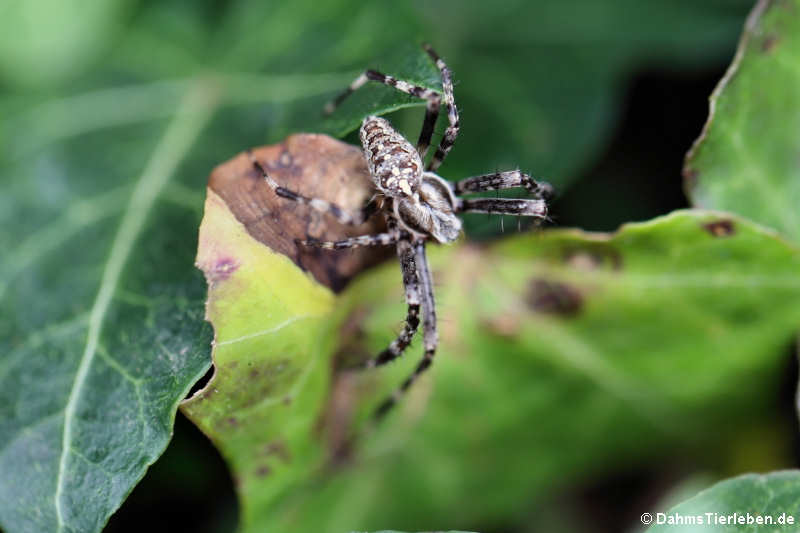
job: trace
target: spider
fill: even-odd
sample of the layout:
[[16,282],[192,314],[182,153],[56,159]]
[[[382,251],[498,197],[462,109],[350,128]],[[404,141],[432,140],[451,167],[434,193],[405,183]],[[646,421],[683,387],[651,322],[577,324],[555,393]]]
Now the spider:
[[[365,117],[359,131],[368,168],[376,190],[369,202],[357,212],[351,213],[326,200],[308,197],[277,184],[253,154],[248,152],[254,166],[277,196],[302,204],[329,215],[345,225],[359,225],[378,212],[385,217],[387,232],[327,242],[311,239],[297,241],[301,245],[336,250],[365,246],[395,246],[401,268],[407,312],[403,329],[387,348],[362,364],[364,368],[379,367],[401,357],[418,330],[421,310],[424,351],[422,359],[399,387],[375,409],[375,418],[382,418],[412,385],[432,364],[438,343],[437,323],[432,279],[426,256],[426,243],[446,244],[455,241],[463,229],[457,213],[471,212],[534,217],[539,222],[547,219],[547,200],[553,193],[552,187],[516,170],[473,176],[451,184],[435,173],[453,146],[459,131],[459,115],[454,101],[451,71],[431,47],[425,43],[424,48],[440,72],[443,92],[422,87],[373,70],[366,70],[355,79],[345,91],[325,106],[325,114],[333,113],[342,101],[369,81],[375,81],[427,101],[423,125],[416,148],[384,119],[373,115]],[[460,199],[459,194],[524,187],[533,198],[527,199],[487,198]],[[427,166],[423,164],[440,111],[442,100],[447,110],[448,125],[437,149]]]

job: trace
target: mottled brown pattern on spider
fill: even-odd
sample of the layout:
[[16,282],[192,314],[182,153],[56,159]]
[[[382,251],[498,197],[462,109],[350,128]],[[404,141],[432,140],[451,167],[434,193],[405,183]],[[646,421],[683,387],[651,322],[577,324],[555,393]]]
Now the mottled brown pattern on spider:
[[376,186],[383,190],[390,196],[411,195],[417,192],[422,178],[423,164],[417,149],[402,136],[392,128],[388,121],[379,117],[371,116],[365,120],[360,130],[360,138],[365,150],[369,169]]
[[[342,225],[309,207],[278,197],[267,187],[247,154],[243,153],[216,167],[209,178],[208,187],[223,199],[238,221],[244,225],[249,234],[272,249],[289,257],[300,267],[308,271],[321,283],[337,291],[342,290],[350,279],[359,272],[393,255],[393,249],[386,247],[366,247],[335,254],[323,250],[296,245],[295,239],[305,239],[309,236],[319,240],[330,240],[385,231],[384,217],[373,217],[367,222],[359,226]],[[324,135],[312,134],[297,134],[289,137],[281,143],[252,150],[278,184],[315,198],[326,199],[353,211],[364,205],[371,195],[374,188],[362,151],[358,148]]]

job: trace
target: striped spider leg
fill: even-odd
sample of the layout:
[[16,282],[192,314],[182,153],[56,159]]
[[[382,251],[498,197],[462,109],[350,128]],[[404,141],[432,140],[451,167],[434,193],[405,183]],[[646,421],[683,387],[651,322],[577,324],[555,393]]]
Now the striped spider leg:
[[517,170],[498,172],[466,178],[451,184],[455,195],[467,193],[483,192],[513,188],[524,188],[533,197],[528,199],[490,198],[472,198],[468,199],[456,198],[456,211],[461,212],[472,212],[505,215],[530,216],[542,221],[547,219],[547,202],[553,195],[553,189],[550,184],[543,182],[538,182],[528,175]]
[[302,205],[306,205],[319,212],[329,214],[342,224],[353,226],[357,226],[363,223],[376,213],[379,208],[377,199],[374,195],[368,203],[357,212],[352,213],[329,201],[316,198],[311,198],[279,185],[269,174],[264,167],[258,160],[251,150],[246,151],[254,167],[277,196],[290,200]]
[[454,144],[460,128],[457,108],[454,101],[452,77],[451,72],[444,62],[428,44],[422,46],[435,63],[440,72],[443,90],[442,95],[437,92],[373,70],[366,70],[356,78],[344,92],[326,105],[325,113],[330,114],[349,96],[369,81],[376,81],[394,88],[401,92],[427,100],[426,112],[417,146],[420,157],[424,158],[430,145],[435,124],[439,116],[442,98],[447,109],[449,125],[431,161],[427,166],[427,170],[434,171],[440,166]]

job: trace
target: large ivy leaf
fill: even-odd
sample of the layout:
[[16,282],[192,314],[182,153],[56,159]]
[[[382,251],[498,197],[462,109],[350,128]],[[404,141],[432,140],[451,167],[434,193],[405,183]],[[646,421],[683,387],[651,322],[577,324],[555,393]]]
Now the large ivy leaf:
[[763,475],[749,474],[723,481],[672,508],[667,511],[649,515],[645,520],[652,519],[654,525],[648,529],[647,533],[698,533],[713,532],[732,533],[741,532],[760,533],[784,531],[789,532],[797,531],[800,518],[797,514],[800,504],[800,471],[784,471]]
[[797,208],[800,202],[800,139],[796,132],[800,130],[800,0],[760,0],[750,15],[734,61],[711,97],[711,112],[704,131],[687,158],[685,172],[688,190],[694,204],[698,206],[733,211],[775,228],[787,236],[796,240],[800,239],[800,215]]
[[386,346],[404,313],[397,265],[388,265],[361,277],[338,298],[318,286],[284,257],[264,246],[265,235],[238,217],[240,208],[211,191],[207,200],[198,260],[211,284],[207,313],[216,328],[215,377],[202,392],[184,405],[184,410],[217,445],[233,469],[242,505],[244,531],[375,529],[387,525],[411,529],[457,527],[502,518],[507,524],[535,493],[617,460],[642,460],[677,444],[689,446],[726,436],[728,428],[760,409],[800,317],[795,301],[800,291],[800,251],[753,224],[727,215],[684,211],[646,224],[629,225],[610,237],[565,230],[520,236],[489,247],[461,245],[431,251],[441,319],[441,350],[433,369],[384,426],[368,431],[363,418],[413,368],[418,348],[390,368],[363,374],[336,371],[342,360],[366,356]]
[[[2,363],[0,367],[0,472],[0,522],[7,531],[97,531],[167,445],[178,402],[208,367],[205,344],[208,335],[199,318],[202,285],[185,270],[191,243],[174,241],[174,234],[162,231],[162,227],[190,228],[195,218],[193,211],[159,209],[175,171],[207,123],[215,101],[214,92],[198,82],[186,95],[139,171],[94,191],[80,187],[90,180],[67,180],[68,169],[54,153],[51,168],[17,169],[11,183],[17,202],[3,227],[2,241],[9,243],[0,266],[2,309]],[[47,180],[50,190],[38,188],[37,172],[57,173],[61,178]],[[130,168],[120,161],[120,173]]]

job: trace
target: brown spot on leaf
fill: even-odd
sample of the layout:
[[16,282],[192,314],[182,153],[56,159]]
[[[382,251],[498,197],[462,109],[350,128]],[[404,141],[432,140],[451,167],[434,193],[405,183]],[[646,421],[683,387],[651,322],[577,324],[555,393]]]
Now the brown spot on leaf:
[[371,310],[367,307],[361,306],[354,309],[340,327],[338,338],[343,341],[331,361],[332,384],[325,409],[317,423],[316,430],[320,438],[326,441],[330,466],[335,468],[347,463],[352,458],[353,450],[351,439],[353,432],[353,424],[357,400],[363,391],[359,391],[357,376],[363,373],[352,370],[376,355],[366,348],[366,335],[363,325]]
[[567,316],[574,316],[579,313],[583,305],[583,297],[577,289],[567,284],[543,279],[533,279],[530,282],[526,298],[526,302],[530,308],[537,312]]
[[733,221],[729,219],[722,219],[704,224],[703,228],[715,237],[727,237],[733,235],[736,231],[735,226]]
[[262,478],[268,476],[271,472],[271,471],[270,467],[266,465],[262,465],[257,468],[255,472],[255,476]]
[[363,325],[364,322],[369,315],[370,309],[364,306],[359,306],[350,313],[339,329],[338,337],[342,342],[333,357],[334,373],[344,369],[351,369],[359,366],[368,360],[373,354],[365,347],[366,335]]
[[276,440],[264,446],[262,450],[262,456],[274,456],[284,463],[291,463],[291,454],[287,445],[283,440]]
[[[359,272],[391,256],[392,247],[362,247],[344,253],[297,246],[295,239],[340,240],[352,236],[378,233],[385,230],[381,215],[358,227],[342,225],[332,217],[285,198],[278,197],[266,183],[245,152],[213,169],[207,186],[223,200],[239,222],[243,224],[250,235],[276,252],[286,255],[300,267],[308,271],[321,283],[337,291],[342,290],[350,279]],[[274,180],[281,186],[308,197],[324,199],[352,212],[363,206],[375,191],[362,151],[357,147],[319,134],[296,134],[278,144],[254,149],[253,153]],[[222,273],[226,272],[230,265],[222,265]]]
[[320,422],[319,429],[324,435],[327,444],[330,466],[337,467],[347,463],[352,459],[353,453],[352,432],[356,401],[358,396],[356,377],[353,372],[344,371],[334,375],[334,379],[324,415]]
[[280,394],[284,394],[283,385],[294,380],[301,373],[301,369],[289,359],[282,359],[278,358],[260,362],[257,367],[250,369],[246,374],[248,381],[242,390],[241,395],[242,406],[246,408],[259,403],[269,397],[276,397]]
[[767,53],[771,52],[778,43],[779,43],[780,39],[778,35],[772,34],[768,34],[763,40],[761,44],[761,50],[763,53]]

